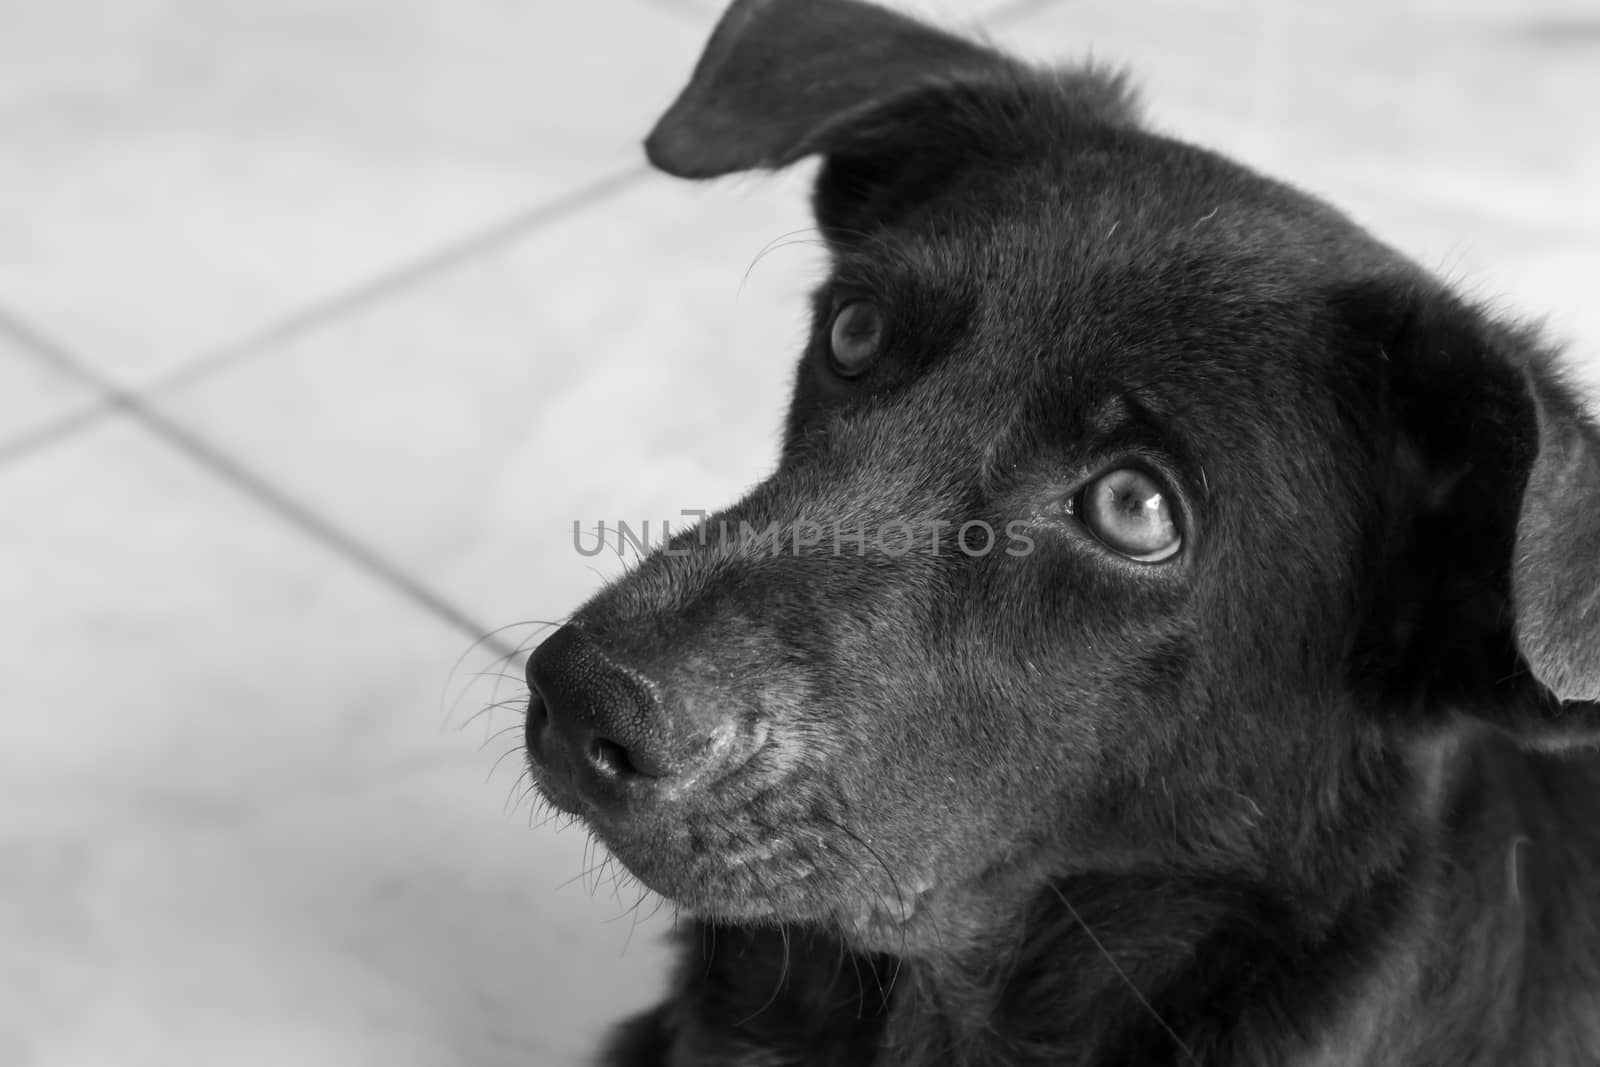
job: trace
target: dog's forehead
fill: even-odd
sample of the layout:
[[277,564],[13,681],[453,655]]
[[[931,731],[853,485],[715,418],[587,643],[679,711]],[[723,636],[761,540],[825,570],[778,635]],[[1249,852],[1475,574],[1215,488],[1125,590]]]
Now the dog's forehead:
[[1317,451],[1348,426],[1349,393],[1380,357],[1376,345],[1345,345],[1339,297],[1401,260],[1340,213],[1313,198],[1202,149],[1129,131],[1094,143],[981,163],[952,174],[933,195],[903,211],[869,240],[840,243],[836,257],[837,276],[917,309],[904,322],[920,373],[955,406],[987,412],[974,437],[1040,441],[1041,433],[1070,449],[1096,436],[1095,425],[1108,409],[1136,407],[1204,458],[1211,472],[1233,465],[1264,464],[1284,448]]
[[[1047,143],[1025,155],[977,163],[955,172],[931,195],[904,210],[872,240],[843,243],[835,260],[838,276],[920,296],[920,306],[963,309],[965,330],[998,346],[1074,363],[1079,371],[1105,370],[1122,379],[1171,378],[1174,358],[1200,349],[1212,360],[1260,361],[1265,349],[1291,345],[1324,326],[1336,296],[1396,268],[1401,258],[1339,212],[1313,197],[1201,148],[1137,131],[1118,130],[1074,143]],[[1295,362],[1305,371],[1313,353],[1303,349]]]
[[1209,151],[1177,141],[1132,130],[1106,130],[1063,142],[1045,141],[1024,154],[971,165],[950,174],[944,185],[901,214],[886,232],[881,249],[900,261],[897,265],[932,282],[955,286],[979,284],[998,294],[1021,286],[1053,292],[1090,285],[1112,273],[1160,273],[1169,284],[1211,275],[1213,283],[1232,278],[1239,295],[1283,296],[1310,286],[1328,287],[1380,271],[1396,257],[1341,213],[1316,198]]

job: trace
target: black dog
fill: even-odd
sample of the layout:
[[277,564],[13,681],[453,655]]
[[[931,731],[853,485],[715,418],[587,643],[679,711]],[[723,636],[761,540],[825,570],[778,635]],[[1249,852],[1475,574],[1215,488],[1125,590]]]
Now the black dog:
[[1535,335],[1486,316],[1324,204],[1203,150],[1142,131],[1123,82],[1096,69],[1041,70],[855,0],[738,0],[720,23],[688,87],[646,143],[658,168],[695,179],[822,156],[814,209],[834,258],[799,369],[779,469],[743,501],[675,539],[585,606],[532,656],[527,738],[536,780],[551,804],[581,816],[639,880],[696,916],[668,1002],[620,1030],[606,1053],[610,1064],[1431,1064],[1600,1064],[1600,531],[1600,437]]

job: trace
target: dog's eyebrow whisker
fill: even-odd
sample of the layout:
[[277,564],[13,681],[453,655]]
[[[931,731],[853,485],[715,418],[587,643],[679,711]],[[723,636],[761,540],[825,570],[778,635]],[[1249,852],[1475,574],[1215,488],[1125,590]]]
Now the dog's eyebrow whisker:
[[[754,270],[767,255],[780,249],[800,245],[806,245],[827,248],[827,242],[818,229],[813,226],[789,231],[770,240],[753,258],[743,274],[736,292],[742,294]],[[801,237],[805,234],[813,235],[808,237]]]
[[827,243],[820,240],[806,240],[806,238],[796,238],[777,245],[770,245],[763,249],[744,271],[744,277],[739,278],[739,288],[734,289],[734,296],[744,296],[744,286],[749,285],[750,275],[755,274],[755,267],[760,266],[760,262],[775,251],[780,251],[786,248],[798,248],[798,246],[809,245],[815,248],[827,248]]
[[817,231],[828,244],[838,243],[850,240],[864,246],[868,246],[887,251],[890,247],[883,235],[853,227],[833,226],[818,226]]
[[1177,1033],[1157,1011],[1108,950],[1056,883],[1052,881],[1050,887],[1076,923],[1111,967],[1122,983],[1126,986],[1148,1014],[1164,1030],[1190,1063],[1200,1067],[1201,1061]]

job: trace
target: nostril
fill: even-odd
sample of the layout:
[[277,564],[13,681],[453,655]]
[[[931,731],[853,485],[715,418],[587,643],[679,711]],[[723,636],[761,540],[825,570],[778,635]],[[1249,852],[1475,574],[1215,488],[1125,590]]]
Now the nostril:
[[546,703],[535,690],[530,696],[524,724],[524,742],[526,747],[536,758],[543,759],[543,736],[549,720],[549,712]]
[[641,774],[631,759],[627,750],[621,745],[606,738],[596,738],[590,742],[586,755],[591,766],[604,778],[616,780]]
[[620,789],[674,776],[682,768],[676,726],[649,683],[642,676],[612,660],[583,630],[568,624],[549,636],[530,657],[526,672],[530,693],[527,727],[530,753],[552,780],[569,782],[570,788],[595,803],[616,801]]

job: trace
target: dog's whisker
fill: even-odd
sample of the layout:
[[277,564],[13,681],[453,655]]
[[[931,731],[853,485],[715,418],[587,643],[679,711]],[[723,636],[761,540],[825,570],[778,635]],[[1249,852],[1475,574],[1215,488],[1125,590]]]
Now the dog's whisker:
[[[529,700],[527,696],[523,695],[486,704],[464,720],[458,729],[459,733],[480,720],[489,719],[498,714],[507,712],[517,715],[519,724],[525,717]],[[480,748],[492,739],[493,735],[486,732],[480,742]],[[494,729],[491,723],[485,723],[486,731]]]
[[486,703],[465,722],[470,723],[478,718],[491,713],[509,710],[515,710],[519,715],[526,711],[528,700],[528,696],[524,694],[519,695],[491,702]]
[[504,809],[507,815],[513,813],[532,797],[536,797],[535,804],[529,809],[529,829],[533,829],[532,822],[540,810],[542,797],[537,797],[537,784],[533,779],[531,769],[525,769],[508,790]]
[[[455,711],[466,691],[471,689],[470,684],[464,687],[453,700],[449,700],[449,694],[459,671],[469,657],[487,643],[495,642],[501,635],[509,631],[527,627],[535,627],[535,635],[545,629],[560,625],[559,623],[542,620],[524,620],[502,626],[476,639],[458,656],[447,673],[439,698],[442,718],[448,719]],[[518,649],[502,650],[492,662],[497,665],[518,654]],[[448,700],[449,708],[444,710]]]
[[631,946],[633,938],[637,931],[641,920],[641,914],[645,900],[651,895],[648,889],[634,879],[637,890],[637,898],[633,906],[628,909],[628,914],[630,918],[629,930],[625,937],[622,951],[625,956]]
[[[501,712],[513,712],[521,716],[526,712],[528,698],[524,696],[486,704],[463,721],[457,729],[461,732],[480,720]],[[486,733],[480,744],[480,748],[492,738]],[[493,728],[486,725],[486,729]]]
[[880,853],[853,829],[841,821],[820,812],[816,815],[857,843],[877,864],[883,871],[895,893],[898,910],[903,913],[907,911],[908,902],[896,876],[892,868]]
[[508,749],[494,761],[484,779],[485,783],[492,779],[498,770],[499,766],[508,758],[525,755],[526,749],[520,744]]
[[[517,731],[522,731],[525,727],[520,721],[509,725],[495,732],[485,739],[480,746],[480,751],[487,746],[507,734]],[[520,746],[512,751],[523,751]],[[504,755],[499,759],[505,759]]]
[[782,947],[782,953],[777,978],[767,999],[758,1007],[735,1024],[735,1029],[741,1029],[773,1007],[777,1002],[787,981],[789,970],[791,949],[787,924],[779,920],[777,927]]
[[[546,629],[561,624],[553,623],[541,623],[539,628],[531,633],[514,647],[509,653],[493,663],[490,667],[495,667],[525,658],[527,651],[540,637]],[[502,672],[492,682],[490,690],[490,702],[498,701],[501,683],[509,681],[520,686],[525,684],[524,673],[510,674]]]
[[525,762],[522,770],[507,789],[508,799],[514,794],[514,798],[506,810],[508,815],[515,812],[526,802],[533,801],[529,806],[529,830],[534,829],[533,818],[543,815],[539,827],[541,829],[550,822],[556,812],[554,806],[550,804],[539,787],[539,783],[531,763]]
[[1066,909],[1076,924],[1081,928],[1096,950],[1108,963],[1120,981],[1132,994],[1145,1011],[1164,1031],[1183,1054],[1187,1061],[1199,1067],[1201,1061],[1178,1034],[1159,1013],[1127,974],[1056,883],[1050,882],[1050,888]]

